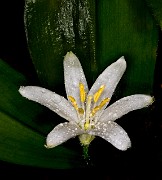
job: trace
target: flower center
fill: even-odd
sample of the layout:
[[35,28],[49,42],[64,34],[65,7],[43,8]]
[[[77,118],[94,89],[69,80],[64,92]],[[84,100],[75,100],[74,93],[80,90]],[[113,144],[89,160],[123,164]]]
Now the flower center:
[[80,97],[81,107],[78,107],[78,105],[74,97],[72,96],[68,96],[69,99],[73,106],[77,112],[80,123],[79,125],[85,130],[88,130],[94,127],[94,126],[97,121],[98,113],[100,112],[107,102],[109,102],[110,98],[106,98],[100,101],[100,103],[98,103],[99,99],[105,88],[105,85],[101,85],[99,89],[98,89],[94,95],[88,95],[87,97],[87,94],[85,90],[84,84],[80,82],[79,85]]

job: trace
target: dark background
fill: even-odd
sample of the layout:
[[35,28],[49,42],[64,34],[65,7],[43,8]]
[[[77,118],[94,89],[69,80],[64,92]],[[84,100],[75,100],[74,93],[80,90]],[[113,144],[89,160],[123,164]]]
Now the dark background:
[[[150,108],[151,112],[148,120],[143,122],[140,132],[128,132],[128,134],[134,133],[134,148],[125,152],[120,152],[112,147],[110,146],[104,146],[105,142],[95,141],[93,147],[97,147],[94,153],[90,148],[90,152],[92,155],[92,161],[97,165],[82,169],[75,170],[56,170],[39,168],[17,165],[6,162],[0,161],[0,179],[6,179],[10,177],[20,179],[30,179],[34,178],[42,180],[63,178],[76,179],[82,178],[86,179],[117,180],[117,179],[132,180],[149,179],[158,180],[162,179],[162,113],[161,115],[162,107],[162,50],[162,34],[159,29],[159,45],[157,55],[157,60],[155,70],[155,74],[153,92],[156,100]],[[37,77],[28,51],[25,34],[23,14],[24,12],[24,0],[9,0],[7,1],[0,2],[0,58],[7,62],[15,69],[22,73],[30,79],[30,81],[37,81]],[[107,153],[111,154],[104,159],[104,154]],[[100,160],[97,156],[101,156]]]

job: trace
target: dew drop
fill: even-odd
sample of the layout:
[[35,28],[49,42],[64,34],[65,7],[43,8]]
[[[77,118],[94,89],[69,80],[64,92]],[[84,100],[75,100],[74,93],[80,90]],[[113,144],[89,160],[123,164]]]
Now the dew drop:
[[120,132],[119,132],[122,136],[124,133],[124,131],[120,130]]
[[113,118],[117,118],[117,114],[115,112],[113,115]]
[[41,93],[45,93],[47,91],[45,89],[41,89]]
[[52,97],[51,101],[57,104],[61,102],[62,101],[61,97],[57,95],[54,93]]
[[70,61],[70,65],[74,65],[74,61]]
[[54,110],[57,112],[59,112],[59,109],[57,108]]

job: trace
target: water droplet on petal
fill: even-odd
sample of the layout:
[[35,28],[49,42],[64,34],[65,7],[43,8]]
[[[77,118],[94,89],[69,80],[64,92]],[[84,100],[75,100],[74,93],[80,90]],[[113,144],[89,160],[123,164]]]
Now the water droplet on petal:
[[74,61],[70,61],[70,65],[74,65]]
[[118,117],[116,113],[114,113],[113,116],[113,118],[117,118]]
[[121,129],[119,133],[122,135],[124,134],[124,131],[122,130]]

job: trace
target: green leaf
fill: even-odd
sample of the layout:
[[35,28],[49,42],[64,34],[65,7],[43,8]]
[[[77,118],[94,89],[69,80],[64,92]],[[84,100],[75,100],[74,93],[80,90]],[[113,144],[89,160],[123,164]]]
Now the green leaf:
[[31,56],[39,77],[42,83],[42,85],[51,89],[55,89],[59,87],[63,90],[63,67],[62,69],[63,58],[67,51],[71,50],[79,57],[90,86],[93,83],[96,77],[109,65],[121,56],[125,56],[128,66],[127,70],[122,81],[120,88],[119,94],[126,95],[134,93],[152,93],[153,80],[154,76],[154,70],[156,59],[156,55],[158,36],[158,31],[153,18],[144,1],[139,0],[135,1],[127,0],[102,1],[82,0],[70,0],[66,1],[62,0],[32,0],[26,0],[25,13],[25,21],[27,38]]
[[[57,120],[52,120],[54,119],[58,119],[58,116],[54,116],[53,117],[54,113],[50,114],[48,110],[44,107],[36,103],[34,103],[21,96],[19,92],[18,91],[21,85],[22,86],[29,85],[30,83],[23,75],[17,72],[1,60],[0,61],[0,100],[1,98],[0,108],[1,112],[3,112],[13,118],[37,131],[47,135],[47,134],[51,129],[57,122]],[[50,115],[51,117],[48,116]]]
[[38,74],[38,76],[43,85],[51,89],[56,89],[56,85],[63,85],[63,59],[67,51],[72,51],[77,54],[81,61],[88,61],[85,66],[87,71],[86,73],[90,75],[92,71],[96,71],[95,62],[95,23],[94,25],[95,4],[93,0],[83,0],[79,1],[71,0],[66,1],[64,0],[35,0],[37,1],[26,0],[25,11],[25,21],[28,43],[31,54],[32,59]]
[[5,114],[1,112],[0,113],[0,134],[1,132],[0,141],[0,159],[4,161],[15,163],[17,164],[33,166],[50,168],[63,169],[78,167],[79,165],[77,162],[77,158],[76,153],[61,146],[57,147],[53,149],[47,149],[43,146],[45,141],[45,138],[36,132],[21,124],[14,119]]
[[46,123],[42,123],[40,117],[45,109],[46,108],[35,103],[29,101],[21,96],[18,92],[20,85],[24,85],[29,83],[24,77],[24,76],[14,70],[5,63],[0,60],[0,100],[1,98],[0,109],[0,160],[6,161],[18,164],[28,165],[32,166],[54,168],[69,168],[78,167],[79,165],[77,162],[78,157],[77,153],[69,149],[62,146],[57,147],[53,149],[46,149],[44,146],[46,139],[47,132],[48,132],[54,127],[48,120],[48,111],[46,112],[46,116],[44,116]]
[[97,47],[97,60],[100,64],[101,70],[105,68],[109,62],[112,62],[121,56],[125,56],[127,63],[127,68],[123,78],[121,80],[121,85],[119,90],[122,96],[128,95],[136,93],[142,93],[151,94],[153,90],[154,72],[156,60],[156,55],[158,40],[158,30],[153,18],[151,14],[144,1],[138,0],[134,1],[128,0],[122,0],[106,1],[98,1],[97,6],[96,5],[98,14],[97,19],[98,27],[97,36],[98,40]]
[[146,0],[146,1],[148,5],[151,9],[156,20],[160,26],[162,30],[162,1],[160,0]]

